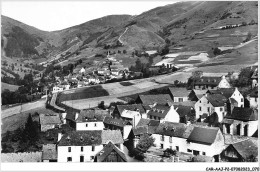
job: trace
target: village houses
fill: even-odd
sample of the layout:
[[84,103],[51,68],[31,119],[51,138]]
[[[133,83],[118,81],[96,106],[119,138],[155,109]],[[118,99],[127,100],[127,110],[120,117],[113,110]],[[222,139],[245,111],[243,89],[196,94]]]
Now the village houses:
[[226,114],[227,113],[227,109],[226,104],[227,100],[226,97],[221,94],[208,94],[208,93],[205,95],[200,99],[199,99],[195,105],[196,115],[196,119],[200,119],[198,118],[204,119],[206,118],[215,112],[218,116],[218,122],[221,122]]
[[123,149],[122,148],[123,139],[120,131],[109,131],[103,130],[105,131],[76,131],[68,133],[63,135],[59,141],[57,150],[58,154],[58,162],[93,162],[95,157],[99,151],[100,152],[104,147],[104,146],[110,142],[112,142],[116,145],[117,145],[119,149]]
[[185,88],[177,87],[169,87],[169,90],[172,97],[172,100],[175,102],[181,102],[188,101],[188,98],[190,97],[188,97],[190,93],[190,91]]
[[62,122],[59,114],[40,114],[39,117],[40,127],[42,132],[49,130],[49,129],[58,128],[61,126]]
[[231,88],[231,86],[227,80],[224,75],[221,77],[205,76],[201,76],[200,78],[195,81],[194,85],[194,89],[202,89],[215,90],[219,88]]

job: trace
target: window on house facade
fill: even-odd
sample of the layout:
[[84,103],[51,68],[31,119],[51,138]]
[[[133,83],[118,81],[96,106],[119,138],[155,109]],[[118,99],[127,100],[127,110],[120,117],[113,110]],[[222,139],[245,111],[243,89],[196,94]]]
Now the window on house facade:
[[179,98],[179,102],[183,102],[183,98]]
[[95,159],[94,158],[94,156],[90,156],[91,160]]
[[83,147],[81,147],[81,152],[83,152]]
[[255,102],[257,102],[257,98],[255,98]]
[[88,124],[86,124],[86,127],[88,127]]
[[179,146],[176,146],[176,150],[179,151]]
[[199,107],[199,111],[202,111],[202,109],[203,108]]
[[98,124],[94,123],[94,127],[98,126],[96,125]]
[[161,135],[161,141],[164,141],[164,137],[165,136]]
[[95,151],[95,146],[92,146],[92,151]]
[[187,152],[192,152],[192,150],[191,149],[187,149]]
[[201,99],[199,102],[201,103]]
[[241,102],[245,101],[243,100],[245,99],[241,98]]
[[72,157],[67,157],[67,162],[71,162],[72,161]]
[[208,112],[210,112],[210,107],[207,108]]
[[204,152],[202,152],[202,155],[206,155],[206,153]]
[[169,137],[169,142],[172,143],[172,137]]
[[223,108],[220,108],[220,111],[223,111]]
[[161,149],[163,149],[164,148],[162,143],[161,145]]
[[207,101],[207,104],[209,104],[209,101]]
[[71,147],[68,147],[68,152],[71,152]]

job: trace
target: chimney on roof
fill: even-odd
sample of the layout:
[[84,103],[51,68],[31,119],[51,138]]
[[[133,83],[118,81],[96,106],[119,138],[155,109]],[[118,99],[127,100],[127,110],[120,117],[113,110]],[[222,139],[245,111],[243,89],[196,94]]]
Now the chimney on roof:
[[76,121],[79,115],[79,113],[77,111],[75,115],[75,119]]
[[156,102],[151,106],[154,107],[157,105],[157,102]]

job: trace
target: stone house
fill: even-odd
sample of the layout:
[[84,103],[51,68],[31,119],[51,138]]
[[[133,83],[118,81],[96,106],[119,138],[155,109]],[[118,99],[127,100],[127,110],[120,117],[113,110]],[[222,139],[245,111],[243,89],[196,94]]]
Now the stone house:
[[105,117],[103,122],[104,122],[105,129],[108,130],[117,130],[121,131],[122,134],[124,139],[127,139],[132,129],[132,123],[128,121],[125,121],[121,119],[117,119],[109,117]]
[[206,118],[215,112],[218,116],[218,122],[221,122],[226,114],[227,112],[227,108],[226,104],[227,100],[226,97],[221,94],[206,94],[200,99],[199,99],[195,105],[196,117],[196,119],[202,119]]
[[168,94],[158,94],[154,95],[139,95],[137,99],[136,98],[136,103],[141,104],[148,105],[152,105],[156,103],[162,105],[168,105],[169,102],[173,102],[173,101],[170,95]]
[[104,146],[104,147],[96,156],[94,162],[127,162],[127,159],[123,151],[121,150],[111,142],[108,143],[108,144]]
[[222,161],[233,162],[249,162],[253,161],[257,162],[258,160],[258,146],[257,142],[253,142],[252,140],[248,138],[248,139],[231,144],[221,153],[221,157]]
[[258,127],[258,110],[256,109],[248,108],[234,107],[231,113],[228,113],[222,122],[223,129],[223,133],[226,134],[236,135],[245,136],[252,136],[257,131]]
[[92,162],[94,161],[94,157],[102,150],[104,146],[110,142],[110,141],[121,148],[123,143],[123,139],[121,134],[120,131],[111,131],[113,132],[107,131],[73,131],[62,136],[57,146],[58,158],[58,162]]
[[176,112],[177,108],[173,108],[175,107],[173,105],[169,107],[170,106],[166,106],[155,104],[151,107],[151,111],[150,109],[147,114],[147,118],[160,121],[160,123],[165,122],[163,121],[174,122],[179,122],[180,120],[180,115]]
[[190,97],[188,97],[190,93],[190,91],[185,88],[177,87],[169,87],[170,94],[174,102],[181,102],[188,101],[188,98]]
[[255,89],[248,95],[247,99],[249,100],[250,107],[253,108],[258,108],[258,91],[259,90]]
[[194,85],[194,89],[202,89],[215,90],[219,88],[231,88],[231,86],[225,77],[226,76],[218,77],[207,76],[203,76],[201,77],[195,81]]
[[41,114],[39,115],[40,125],[41,131],[44,132],[50,129],[57,128],[59,128],[61,126],[62,122],[60,118],[60,115],[58,114]]

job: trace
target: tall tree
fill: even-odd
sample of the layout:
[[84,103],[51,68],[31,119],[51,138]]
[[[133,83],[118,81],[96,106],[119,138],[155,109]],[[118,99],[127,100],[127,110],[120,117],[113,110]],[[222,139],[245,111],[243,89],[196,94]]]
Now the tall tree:
[[155,139],[147,134],[145,134],[141,136],[139,141],[137,145],[137,148],[143,151],[147,151],[154,143]]

